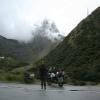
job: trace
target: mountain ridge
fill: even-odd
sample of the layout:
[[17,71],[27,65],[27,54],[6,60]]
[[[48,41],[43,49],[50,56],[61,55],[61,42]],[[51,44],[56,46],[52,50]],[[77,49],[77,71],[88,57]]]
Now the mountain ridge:
[[100,52],[99,54],[100,48],[100,7],[99,7],[94,11],[86,18],[81,21],[61,43],[52,51],[44,58],[45,62],[47,66],[54,66],[60,68],[64,68],[66,72],[71,79],[83,81],[100,81],[100,63]]

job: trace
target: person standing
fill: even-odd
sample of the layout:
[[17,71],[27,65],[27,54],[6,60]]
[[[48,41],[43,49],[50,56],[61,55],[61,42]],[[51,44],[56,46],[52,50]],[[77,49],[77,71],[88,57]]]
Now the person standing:
[[41,82],[41,89],[45,89],[46,91],[46,84],[48,73],[48,71],[45,65],[46,64],[42,64],[39,69],[39,73]]

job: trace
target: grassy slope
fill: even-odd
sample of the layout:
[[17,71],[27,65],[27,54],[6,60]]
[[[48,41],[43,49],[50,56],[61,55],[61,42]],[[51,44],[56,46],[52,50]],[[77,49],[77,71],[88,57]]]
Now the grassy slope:
[[51,52],[44,58],[46,62],[47,65],[50,66],[61,67],[65,68],[65,69],[67,73],[70,77],[70,78],[78,80],[87,81],[100,81],[100,8],[97,8],[93,13],[77,25],[77,27],[67,36],[63,42],[58,45],[56,49],[55,49]]

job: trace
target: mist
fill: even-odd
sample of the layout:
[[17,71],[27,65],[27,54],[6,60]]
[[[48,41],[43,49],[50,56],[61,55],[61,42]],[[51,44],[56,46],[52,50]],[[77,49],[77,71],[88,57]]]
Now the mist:
[[100,5],[100,0],[90,1],[92,0],[76,0],[78,1],[72,0],[36,0],[0,0],[0,35],[7,37],[7,38],[16,39],[20,41],[29,41],[32,37],[32,33],[34,29],[34,25],[39,23],[45,19],[49,19],[55,22],[55,23],[62,34],[66,35],[80,22],[83,18],[87,17],[87,8],[89,12],[89,14]]

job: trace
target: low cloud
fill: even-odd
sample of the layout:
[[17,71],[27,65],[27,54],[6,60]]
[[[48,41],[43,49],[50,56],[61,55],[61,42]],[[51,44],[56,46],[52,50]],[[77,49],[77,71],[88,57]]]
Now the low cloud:
[[33,26],[34,26],[35,22],[36,24],[46,18],[47,18],[54,21],[56,24],[61,33],[63,33],[66,35],[80,22],[83,18],[87,16],[87,8],[89,9],[89,13],[95,9],[95,8],[99,6],[100,2],[100,0],[91,1],[89,0],[76,0],[78,1],[72,0],[0,0],[0,35],[2,35],[8,38],[16,39],[18,40],[25,41],[29,41],[32,37],[32,30],[34,30]]

